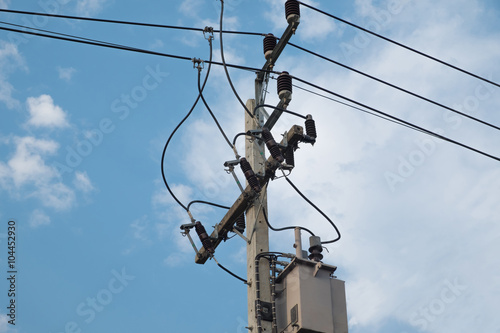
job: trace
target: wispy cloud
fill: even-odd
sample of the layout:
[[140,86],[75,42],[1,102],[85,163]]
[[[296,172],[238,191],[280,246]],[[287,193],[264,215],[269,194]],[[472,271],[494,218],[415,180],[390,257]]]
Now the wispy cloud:
[[51,220],[49,216],[45,214],[42,210],[38,209],[35,209],[32,213],[30,217],[29,225],[33,228],[37,228],[41,226],[45,226],[50,224]]
[[87,173],[86,172],[76,171],[75,173],[75,177],[73,183],[75,187],[75,188],[85,193],[86,193],[90,192],[94,190],[94,187]]
[[95,15],[102,11],[104,7],[104,6],[108,0],[79,0],[76,5],[76,10],[77,14],[84,16],[90,16]]
[[59,78],[67,82],[71,81],[71,80],[73,76],[76,72],[76,69],[72,67],[62,68],[64,67],[57,67]]
[[17,107],[21,104],[19,101],[13,97],[15,90],[11,83],[8,80],[8,75],[13,71],[19,68],[26,69],[23,58],[20,54],[16,45],[0,40],[0,101],[6,104],[6,106],[10,109]]

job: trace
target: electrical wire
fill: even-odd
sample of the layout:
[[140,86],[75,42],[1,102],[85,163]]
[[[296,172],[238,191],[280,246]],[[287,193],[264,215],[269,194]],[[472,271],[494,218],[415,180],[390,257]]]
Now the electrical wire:
[[303,119],[306,119],[306,116],[304,116],[298,113],[282,108],[281,108],[267,104],[260,104],[262,105],[257,105],[254,109],[254,111],[261,107],[267,107],[287,113]]
[[[183,30],[203,32],[205,31],[205,29],[199,28],[180,26],[147,23],[141,22],[126,21],[120,20],[102,19],[87,17],[65,15],[36,12],[15,10],[5,9],[0,9],[0,12],[4,12],[18,14],[30,15],[39,16],[43,16],[57,18],[61,18],[75,20],[80,20],[98,22],[105,23],[120,24],[150,27]],[[218,33],[220,32],[229,34],[251,35],[256,36],[265,36],[265,34],[256,32],[233,31],[223,30],[214,30],[212,31]]]
[[308,203],[327,220],[333,227],[338,235],[337,237],[331,240],[327,241],[322,241],[321,244],[328,244],[336,242],[341,239],[341,234],[339,230],[333,221],[320,209],[310,200],[297,188],[289,178],[285,174],[285,178],[292,188]]
[[444,136],[426,129],[424,128],[401,119],[359,102],[341,95],[322,87],[300,78],[292,76],[293,79],[337,97],[341,98],[349,102],[357,105],[379,114],[407,125],[415,128],[426,134],[440,139],[454,144],[495,160],[500,162],[500,158],[477,149]]
[[[75,36],[77,39],[61,36],[62,34],[54,32],[51,33],[59,34],[59,36],[15,29],[4,27],[0,27],[0,30],[32,35],[48,38],[66,41],[110,48],[146,54],[166,57],[183,60],[193,61],[193,58],[182,56],[164,53],[138,48],[102,41],[93,41],[90,39]],[[257,68],[226,63],[225,66],[227,67],[254,72],[258,72],[263,70]],[[224,64],[220,62],[209,60],[204,60],[203,62],[215,65],[224,66]],[[266,72],[279,74],[279,72],[269,70]]]
[[288,45],[289,45],[305,52],[337,65],[361,75],[383,84],[425,101],[432,104],[440,107],[457,114],[498,130],[500,130],[500,127],[460,111],[428,98],[388,82],[351,67],[343,64],[327,57],[297,45],[289,42]]
[[243,282],[244,284],[248,284],[247,280],[243,278],[239,277],[239,276],[232,272],[228,269],[218,262],[214,256],[212,256],[212,257],[218,266],[222,269],[228,273],[232,276]]
[[444,61],[420,51],[393,40],[389,38],[376,33],[372,31],[355,24],[326,12],[305,3],[301,1],[297,1],[303,6],[313,10],[344,23],[355,28],[377,37],[391,43],[408,50],[439,63],[453,69],[495,86],[500,88],[500,84],[487,79],[476,74],[470,72]]
[[427,134],[425,131],[415,128],[414,127],[398,121],[391,119],[370,111],[355,106],[327,96],[311,90],[294,84],[292,84],[293,86],[294,87],[307,92],[315,95],[329,100],[337,103],[354,109],[371,115],[379,118],[408,128],[422,133]]
[[234,150],[234,144],[231,144],[231,142],[222,128],[219,122],[209,106],[204,97],[201,88],[200,83],[200,79],[198,76],[198,89],[200,93],[201,98],[206,108],[210,114],[223,137],[230,147],[230,148]]
[[220,44],[221,58],[226,75],[228,81],[233,92],[240,103],[251,118],[255,119],[254,115],[253,115],[243,102],[236,90],[233,84],[227,68],[225,59],[224,55],[223,42],[223,36],[222,32],[223,24],[224,2],[224,0],[220,0],[221,4],[220,23]]
[[193,200],[187,205],[187,209],[189,210],[191,206],[191,205],[196,204],[203,204],[212,206],[217,207],[222,209],[226,209],[229,210],[230,208],[230,207],[218,204],[213,203],[211,202],[199,200]]
[[265,220],[266,223],[269,228],[270,229],[277,232],[282,231],[289,230],[293,230],[297,228],[301,229],[301,230],[305,231],[311,235],[311,236],[315,236],[315,234],[313,232],[306,228],[301,226],[291,226],[279,228],[274,228],[269,222],[269,220],[265,208],[263,208],[263,212]]
[[[164,183],[169,193],[180,206],[189,213],[189,208],[183,205],[181,201],[176,197],[169,185],[165,176],[164,163],[167,148],[171,140],[177,131],[188,118],[192,113],[197,104],[201,97],[203,89],[205,88],[206,83],[207,83],[211,68],[211,64],[209,64],[205,78],[202,87],[199,91],[199,93],[196,99],[188,113],[186,115],[179,123],[172,132],[169,137],[164,147],[161,158],[161,172]],[[209,39],[210,53],[210,61],[212,58],[212,41],[213,40]],[[198,81],[201,74],[201,66],[198,66]]]

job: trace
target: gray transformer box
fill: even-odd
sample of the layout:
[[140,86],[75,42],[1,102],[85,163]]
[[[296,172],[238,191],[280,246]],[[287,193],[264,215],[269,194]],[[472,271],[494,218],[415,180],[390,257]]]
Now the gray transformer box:
[[348,333],[347,315],[345,289],[345,282],[332,277],[336,267],[318,262],[298,258],[294,258],[291,262],[276,279],[276,312],[278,333]]

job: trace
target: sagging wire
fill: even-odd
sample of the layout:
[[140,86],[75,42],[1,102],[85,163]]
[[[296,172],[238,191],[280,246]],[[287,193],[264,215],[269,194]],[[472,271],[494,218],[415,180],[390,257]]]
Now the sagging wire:
[[220,30],[219,34],[220,38],[220,44],[221,58],[222,62],[225,72],[227,78],[230,86],[233,92],[237,99],[251,118],[257,123],[257,121],[255,118],[254,114],[247,108],[245,104],[240,97],[235,88],[232,81],[228,71],[225,59],[223,45],[223,32],[222,34],[223,26],[223,22],[224,4],[224,0],[220,0],[221,4],[220,25]]
[[335,230],[338,236],[335,238],[331,240],[327,241],[322,241],[321,244],[328,244],[336,242],[341,239],[341,234],[338,228],[332,220],[319,208],[309,199],[302,193],[288,177],[289,176],[284,177],[292,188],[308,203],[327,220],[332,226]]

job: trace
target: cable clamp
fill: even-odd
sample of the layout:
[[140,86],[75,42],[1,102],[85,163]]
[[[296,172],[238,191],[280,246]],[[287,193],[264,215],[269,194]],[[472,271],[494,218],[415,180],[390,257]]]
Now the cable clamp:
[[[210,41],[210,40],[214,39],[214,31],[213,27],[210,27],[206,26],[203,31],[204,37],[206,39]],[[208,38],[207,35],[205,34],[209,34]]]
[[198,68],[198,70],[200,70],[204,68],[204,61],[198,58],[192,58],[192,60],[191,60],[193,63],[193,68]]

